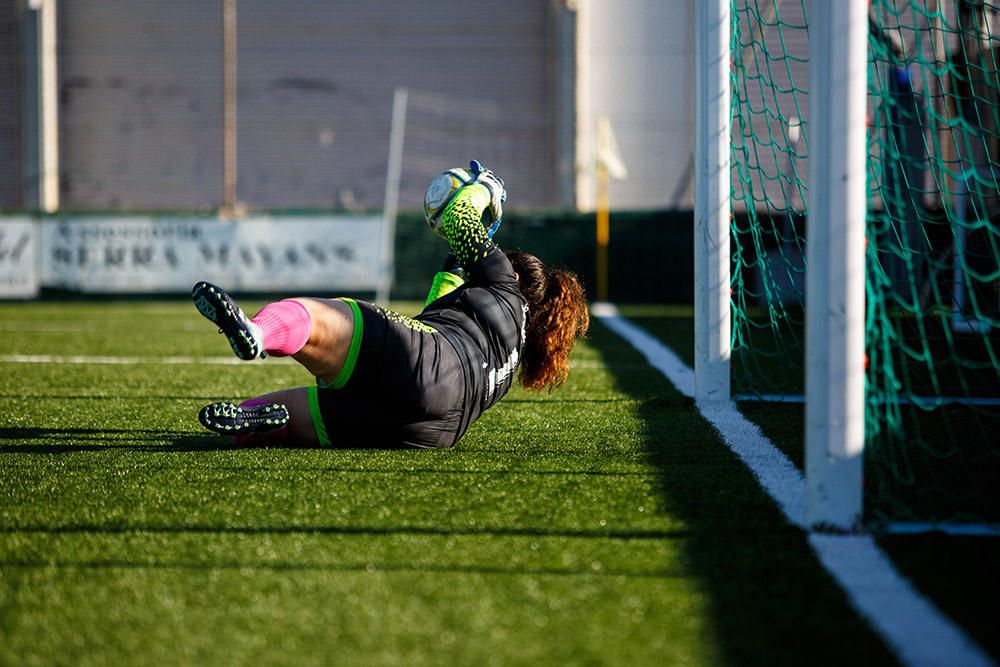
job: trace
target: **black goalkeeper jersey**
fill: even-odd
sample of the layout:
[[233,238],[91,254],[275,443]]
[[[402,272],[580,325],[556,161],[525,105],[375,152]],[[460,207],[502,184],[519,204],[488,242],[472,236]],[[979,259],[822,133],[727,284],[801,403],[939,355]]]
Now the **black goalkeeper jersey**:
[[487,409],[500,400],[512,386],[524,344],[527,303],[518,286],[512,266],[504,254],[490,241],[491,247],[484,249],[484,257],[465,268],[469,279],[463,286],[428,305],[416,319],[432,326],[453,345],[464,363],[465,375],[465,399],[460,435]]
[[416,319],[432,326],[448,339],[464,361],[465,376],[465,404],[460,435],[488,408],[500,400],[513,384],[524,343],[527,312],[527,303],[519,288],[516,275],[508,259],[489,237],[481,221],[483,212],[489,204],[489,193],[484,186],[472,186],[461,192],[443,213],[441,225],[456,260],[466,273],[467,282],[456,290],[430,303]]
[[349,379],[339,386],[326,385],[311,389],[310,404],[321,442],[343,446],[380,447],[392,446],[447,447],[455,443],[485,410],[500,400],[512,386],[524,344],[527,306],[509,260],[489,238],[481,222],[482,213],[489,203],[489,194],[483,186],[473,184],[462,191],[442,214],[442,226],[456,259],[466,272],[467,283],[429,304],[416,318],[409,318],[366,302],[351,302],[355,311],[355,333],[360,334],[356,351],[356,365]]

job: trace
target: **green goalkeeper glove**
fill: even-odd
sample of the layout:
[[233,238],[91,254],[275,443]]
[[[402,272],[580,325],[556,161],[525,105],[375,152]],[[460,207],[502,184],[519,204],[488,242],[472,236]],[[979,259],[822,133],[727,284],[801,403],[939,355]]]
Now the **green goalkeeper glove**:
[[488,230],[488,235],[491,239],[501,224],[503,215],[502,205],[506,200],[507,196],[503,180],[492,171],[483,167],[481,163],[476,160],[471,160],[469,170],[473,176],[473,182],[481,184],[486,187],[490,194],[490,201],[489,210],[491,215],[490,226]]

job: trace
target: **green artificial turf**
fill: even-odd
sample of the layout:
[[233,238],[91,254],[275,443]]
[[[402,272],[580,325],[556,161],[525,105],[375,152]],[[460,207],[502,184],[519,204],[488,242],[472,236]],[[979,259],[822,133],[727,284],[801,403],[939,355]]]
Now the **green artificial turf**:
[[[985,429],[1000,432],[1000,409],[986,407],[968,408],[951,404],[930,412],[903,405],[902,415],[922,437],[919,441],[894,441],[886,437],[877,445],[906,460],[907,468],[888,475],[889,466],[884,457],[866,461],[866,510],[871,516],[893,511],[915,521],[962,519],[996,523],[1000,509],[1000,458]],[[885,535],[878,538],[879,545],[889,554],[899,571],[947,615],[959,622],[990,655],[1000,660],[1000,619],[1000,539],[996,537],[957,537],[936,533],[920,535]],[[804,470],[804,408],[803,404],[742,400],[737,407],[799,468]],[[674,307],[626,307],[621,311],[670,346],[687,364],[694,364],[694,334],[692,316]]]
[[[478,422],[454,449],[442,451],[235,448],[201,429],[194,415],[207,402],[309,383],[310,378],[292,362],[277,360],[236,365],[156,363],[158,357],[228,358],[229,346],[187,303],[45,303],[0,305],[1,355],[60,355],[47,363],[1,361],[3,409],[0,413],[0,664],[607,664],[658,665],[891,664],[894,660],[814,559],[802,532],[791,527],[689,401],[599,323],[574,356],[571,380],[557,392],[538,395],[515,390]],[[151,358],[148,363],[77,363],[80,355]]]

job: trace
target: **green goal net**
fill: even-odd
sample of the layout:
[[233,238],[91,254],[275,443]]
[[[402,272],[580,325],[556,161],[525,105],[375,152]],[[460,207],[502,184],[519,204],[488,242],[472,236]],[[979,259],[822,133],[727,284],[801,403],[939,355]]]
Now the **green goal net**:
[[[866,423],[865,512],[872,522],[1000,522],[1000,258],[1000,6],[965,0],[872,0],[869,17],[868,206],[866,237]],[[809,153],[808,16],[802,0],[735,0],[732,4],[733,387],[737,397],[794,403],[803,394],[805,249],[809,159],[823,159]]]

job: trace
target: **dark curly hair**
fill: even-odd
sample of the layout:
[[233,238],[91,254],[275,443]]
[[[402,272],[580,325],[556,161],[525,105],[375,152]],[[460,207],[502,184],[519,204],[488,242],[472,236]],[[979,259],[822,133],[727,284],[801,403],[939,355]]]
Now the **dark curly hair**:
[[518,275],[521,290],[527,301],[529,309],[524,350],[521,358],[519,381],[524,388],[539,391],[547,386],[551,390],[566,381],[569,371],[569,357],[577,339],[584,337],[589,327],[589,316],[587,303],[582,286],[576,275],[569,271],[547,268],[536,256],[519,252],[509,252],[507,256]]

